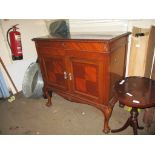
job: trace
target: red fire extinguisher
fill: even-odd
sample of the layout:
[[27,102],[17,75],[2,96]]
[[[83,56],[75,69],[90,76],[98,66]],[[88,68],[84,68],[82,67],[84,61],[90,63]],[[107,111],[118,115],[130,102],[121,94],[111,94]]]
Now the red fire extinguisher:
[[[15,60],[19,60],[23,59],[22,49],[21,38],[21,33],[16,30],[20,28],[15,27],[19,24],[17,24],[13,26],[9,29],[8,28],[7,35],[7,41],[11,50],[12,55],[12,59]],[[9,41],[10,39],[10,43]]]

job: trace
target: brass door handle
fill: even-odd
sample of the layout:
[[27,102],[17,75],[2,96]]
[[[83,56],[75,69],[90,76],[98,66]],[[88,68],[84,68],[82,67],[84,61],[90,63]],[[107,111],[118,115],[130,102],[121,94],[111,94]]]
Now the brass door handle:
[[64,72],[64,79],[65,79],[69,78],[67,76],[67,72]]
[[67,75],[69,76],[69,80],[72,80],[72,74],[70,73]]

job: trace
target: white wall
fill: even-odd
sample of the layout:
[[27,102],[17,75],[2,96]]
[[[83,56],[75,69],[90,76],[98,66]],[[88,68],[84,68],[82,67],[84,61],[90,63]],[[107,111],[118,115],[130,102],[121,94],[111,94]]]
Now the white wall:
[[[18,90],[21,91],[22,89],[22,82],[24,75],[25,72],[27,68],[31,63],[36,61],[37,57],[37,55],[34,42],[31,39],[35,37],[43,36],[48,34],[48,32],[44,20],[28,20],[24,19],[20,20],[10,19],[12,20],[1,20],[1,30],[0,32],[2,37],[2,33],[5,36],[1,38],[4,38],[0,40],[1,44],[0,45],[0,55],[2,58],[13,80]],[[12,61],[10,58],[11,58],[10,50],[9,49],[6,40],[6,33],[9,28],[15,24],[19,24],[19,30],[21,33],[22,44],[23,54],[23,60]]]
[[70,32],[73,33],[96,33],[113,32],[126,32],[128,27],[127,28],[128,24],[127,26],[128,23],[128,20],[110,20],[96,19],[98,20],[92,19],[71,19],[69,20]]
[[[30,63],[36,61],[37,55],[34,42],[31,41],[32,38],[47,35],[48,33],[47,27],[48,27],[50,22],[55,20],[54,19],[50,20],[27,20],[25,19],[21,20],[17,20],[14,19],[10,20],[1,20],[0,27],[1,25],[0,33],[2,37],[0,37],[0,55],[3,59],[6,65],[13,80],[19,91],[22,89],[22,82],[24,74],[26,70]],[[145,20],[107,20],[100,19],[95,20],[95,19],[90,20],[86,19],[87,20],[81,19],[69,19],[70,32],[73,33],[101,33],[117,31],[121,32],[132,31],[132,27],[135,26],[146,28],[148,28],[152,25],[155,25],[155,19]],[[6,31],[13,25],[16,25],[14,24],[19,24],[19,30],[21,33],[23,52],[24,59],[22,60],[12,61],[10,58],[10,52],[8,47],[6,43],[6,38],[2,36],[4,35],[2,34],[6,35]],[[128,70],[128,58],[127,59],[127,72]],[[130,48],[130,39],[129,41],[129,50]],[[128,52],[128,56],[129,56],[130,49]]]
[[131,20],[123,19],[125,20],[119,19],[121,20],[113,19],[106,19],[108,20],[100,19],[69,19],[70,31],[72,33],[99,33],[108,32],[119,31],[121,32],[132,31],[132,27],[135,26],[143,28],[149,28],[151,24],[152,25],[155,25],[155,19],[151,19],[141,20],[143,19],[135,20]]

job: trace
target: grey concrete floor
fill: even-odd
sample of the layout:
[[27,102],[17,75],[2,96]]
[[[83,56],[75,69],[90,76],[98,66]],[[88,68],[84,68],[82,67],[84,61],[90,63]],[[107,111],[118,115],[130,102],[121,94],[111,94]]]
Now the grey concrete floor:
[[[53,94],[53,98],[52,100],[53,104],[50,108],[45,106],[46,100],[42,98],[38,99],[26,98],[21,94],[16,95],[16,100],[10,103],[6,100],[0,100],[0,134],[3,135],[104,135],[103,131],[102,133],[104,118],[102,112],[94,107],[89,105],[76,103],[68,101],[59,96],[60,95]],[[125,122],[130,115],[128,111],[122,108],[120,108],[118,104],[116,104],[113,111],[110,121],[110,127],[113,129],[120,128]],[[155,135],[155,123],[154,121],[149,131],[145,128],[142,130],[138,130],[139,135]],[[108,135],[133,135],[132,127],[128,127],[127,129],[121,132],[117,133],[109,133]],[[139,125],[144,126],[142,121],[143,113],[142,109],[139,115]]]

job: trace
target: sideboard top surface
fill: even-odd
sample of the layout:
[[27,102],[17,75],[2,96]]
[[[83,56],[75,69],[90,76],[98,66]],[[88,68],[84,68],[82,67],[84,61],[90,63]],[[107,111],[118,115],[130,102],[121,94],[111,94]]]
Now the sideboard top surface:
[[59,37],[53,36],[55,37],[48,35],[49,36],[45,36],[31,39],[34,41],[41,40],[49,40],[53,41],[51,40],[57,41],[55,40],[61,41],[61,40],[63,41],[76,40],[95,41],[112,41],[116,39],[118,39],[124,36],[127,36],[132,33],[128,32],[124,33],[117,32],[113,32],[115,33],[111,33],[97,34],[72,34],[66,37],[62,37],[58,36]]

